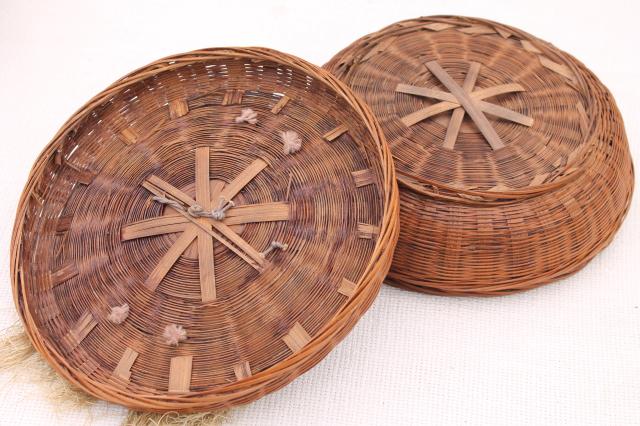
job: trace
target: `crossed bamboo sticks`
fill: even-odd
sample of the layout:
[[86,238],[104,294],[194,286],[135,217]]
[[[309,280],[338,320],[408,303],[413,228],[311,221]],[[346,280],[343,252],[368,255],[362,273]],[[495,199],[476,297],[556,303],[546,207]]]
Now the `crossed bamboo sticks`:
[[[124,241],[150,236],[181,232],[180,236],[164,255],[145,281],[145,286],[154,291],[178,259],[191,243],[197,239],[197,245],[202,301],[207,302],[216,299],[213,241],[218,241],[258,271],[262,271],[265,261],[264,256],[231,229],[231,225],[260,222],[289,220],[289,204],[282,202],[267,203],[239,206],[228,210],[223,220],[218,220],[208,217],[194,217],[188,213],[188,207],[199,206],[209,211],[221,198],[229,202],[255,177],[268,165],[261,159],[254,160],[250,165],[228,184],[218,181],[211,186],[209,172],[209,147],[196,148],[195,159],[195,199],[167,182],[154,175],[146,179],[141,185],[157,197],[168,197],[176,201],[166,205],[178,214],[174,214],[138,221],[122,228],[121,237]],[[182,204],[186,208],[178,208]]]
[[451,77],[435,60],[425,64],[432,74],[448,89],[450,93],[435,89],[404,84],[397,84],[396,92],[436,99],[441,102],[419,110],[405,116],[400,119],[406,126],[411,126],[432,116],[448,111],[453,110],[452,116],[447,129],[443,147],[453,150],[465,113],[469,115],[492,148],[496,150],[503,148],[504,144],[486,117],[485,113],[529,127],[533,125],[533,118],[483,100],[502,94],[526,91],[521,85],[515,83],[499,85],[474,91],[474,89],[481,65],[475,62],[470,63],[469,70],[461,87]]

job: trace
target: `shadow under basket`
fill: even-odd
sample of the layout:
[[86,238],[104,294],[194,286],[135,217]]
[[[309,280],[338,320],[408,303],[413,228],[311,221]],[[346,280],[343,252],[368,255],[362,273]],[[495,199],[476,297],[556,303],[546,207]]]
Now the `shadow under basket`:
[[445,16],[421,18],[399,22],[362,38],[336,55],[325,67],[349,85],[369,105],[379,121],[393,154],[401,192],[401,233],[389,276],[392,284],[417,291],[453,295],[500,295],[532,288],[576,272],[609,243],[628,210],[633,189],[633,169],[622,119],[611,94],[582,63],[551,45],[517,29],[481,19]]
[[138,410],[191,412],[220,409],[246,403],[284,386],[319,362],[350,330],[372,303],[388,270],[398,234],[398,191],[390,154],[381,131],[370,112],[347,87],[325,71],[295,57],[262,48],[203,49],[162,59],[127,75],[95,97],[71,117],[37,159],[19,204],[11,248],[11,270],[15,302],[32,344],[62,376],[91,395]]

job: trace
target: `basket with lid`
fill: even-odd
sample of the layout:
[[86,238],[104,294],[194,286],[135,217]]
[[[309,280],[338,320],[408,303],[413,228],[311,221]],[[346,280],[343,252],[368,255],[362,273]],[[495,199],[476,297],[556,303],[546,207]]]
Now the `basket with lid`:
[[633,185],[633,169],[622,119],[611,94],[583,64],[550,44],[513,27],[475,18],[440,16],[403,21],[361,38],[336,55],[325,67],[352,87],[369,105],[380,122],[392,151],[401,188],[401,235],[389,276],[392,284],[416,290],[442,294],[498,295],[531,288],[577,271],[609,243],[629,208]]

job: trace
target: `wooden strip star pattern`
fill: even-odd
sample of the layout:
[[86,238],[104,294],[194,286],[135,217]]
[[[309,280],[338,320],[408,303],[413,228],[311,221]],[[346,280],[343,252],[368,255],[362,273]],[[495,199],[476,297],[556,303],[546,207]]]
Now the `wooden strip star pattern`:
[[512,110],[484,101],[484,99],[503,94],[525,91],[523,87],[518,84],[505,84],[477,90],[473,90],[482,65],[474,61],[470,63],[468,72],[462,87],[443,69],[437,61],[430,61],[425,64],[431,73],[448,89],[449,93],[434,89],[402,84],[397,85],[396,92],[403,93],[440,100],[441,102],[422,109],[401,118],[402,122],[407,126],[411,126],[434,115],[453,110],[452,116],[447,129],[443,147],[453,150],[465,113],[468,114],[493,149],[497,150],[504,147],[504,143],[486,117],[485,113],[529,127],[533,125],[533,118],[524,115]]
[[268,164],[261,159],[257,159],[228,184],[215,183],[213,193],[211,189],[209,171],[209,146],[195,149],[195,165],[196,169],[195,184],[196,199],[154,175],[147,179],[143,184],[158,200],[165,199],[173,201],[164,203],[177,213],[152,219],[147,219],[127,224],[122,231],[122,241],[145,237],[181,232],[180,236],[161,259],[145,282],[145,286],[153,291],[191,243],[197,238],[197,246],[202,302],[216,300],[215,275],[214,242],[219,242],[236,254],[256,270],[261,271],[265,261],[264,256],[232,230],[227,223],[239,224],[272,221],[288,220],[288,203],[267,203],[242,206],[242,213],[227,218],[227,213],[220,221],[210,217],[195,217],[189,213],[191,208],[195,206],[210,211],[216,203],[231,204],[234,196],[260,173]]

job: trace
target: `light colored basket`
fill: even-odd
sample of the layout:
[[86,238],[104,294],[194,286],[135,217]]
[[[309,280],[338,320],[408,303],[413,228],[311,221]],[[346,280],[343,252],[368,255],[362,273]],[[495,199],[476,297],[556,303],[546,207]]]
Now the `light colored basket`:
[[390,153],[371,113],[348,88],[325,71],[295,57],[262,48],[203,49],[162,59],[125,76],[87,103],[69,119],[36,161],[19,204],[11,248],[11,271],[15,301],[33,345],[62,376],[94,396],[139,410],[188,412],[218,409],[249,402],[285,385],[318,363],[349,331],[372,302],[389,267],[398,232],[398,194]]
[[633,186],[633,169],[622,120],[611,94],[582,63],[551,45],[515,28],[480,19],[446,16],[421,18],[399,22],[360,39],[336,55],[325,67],[348,84],[369,104],[384,130],[392,151],[401,186],[401,235],[389,276],[394,285],[430,293],[465,295],[497,295],[529,289],[575,272],[607,245],[619,227],[629,207]]

